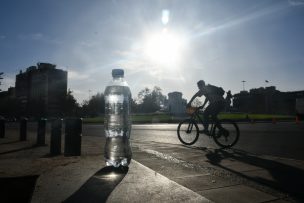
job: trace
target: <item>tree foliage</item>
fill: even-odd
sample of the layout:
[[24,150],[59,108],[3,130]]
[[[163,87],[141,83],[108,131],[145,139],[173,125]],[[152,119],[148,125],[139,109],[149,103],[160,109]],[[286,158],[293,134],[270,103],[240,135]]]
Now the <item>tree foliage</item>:
[[105,106],[104,95],[101,93],[97,93],[97,94],[92,96],[89,100],[85,100],[82,105],[82,114],[85,116],[89,116],[94,117],[100,115],[100,114],[104,114]]
[[138,100],[137,112],[146,113],[152,113],[157,111],[161,109],[164,104],[166,100],[166,96],[163,95],[160,87],[155,86],[152,90],[146,87],[138,93]]
[[77,101],[73,95],[72,93],[74,93],[69,89],[68,89],[63,106],[63,111],[65,116],[77,116],[79,113],[79,108],[80,108],[78,103],[77,102]]

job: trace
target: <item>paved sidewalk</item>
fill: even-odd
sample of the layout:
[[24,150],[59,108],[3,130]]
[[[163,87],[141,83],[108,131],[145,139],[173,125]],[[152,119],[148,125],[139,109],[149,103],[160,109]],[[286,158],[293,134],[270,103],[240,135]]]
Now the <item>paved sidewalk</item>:
[[[54,157],[48,156],[49,150],[49,146],[35,147],[35,134],[30,134],[27,141],[19,142],[16,133],[13,137],[0,139],[0,179],[4,179],[7,181],[2,183],[1,188],[6,188],[6,183],[16,179],[21,180],[14,184],[22,184],[19,189],[23,190],[28,187],[32,187],[32,191],[23,199],[15,198],[23,192],[11,188],[0,192],[0,202],[14,202],[15,200],[24,201],[31,199],[31,202],[105,202],[189,202],[210,202],[209,200],[187,188],[169,179],[134,160],[130,164],[128,172],[123,176],[121,180],[113,185],[118,174],[114,170],[98,175],[99,172],[106,168],[104,163],[103,154],[103,149],[104,139],[101,137],[82,136],[82,156],[78,157],[65,157],[62,155]],[[33,178],[35,184],[31,185],[22,182],[26,178]],[[82,198],[72,199],[75,195]],[[102,195],[98,194],[98,190],[101,190]],[[90,193],[90,197],[85,195]],[[96,196],[97,198],[91,198]]]
[[[36,133],[28,134],[28,141],[19,142],[17,131],[10,131],[5,138],[0,138],[0,202],[10,202],[19,195],[24,200],[29,198],[33,202],[76,202],[81,202],[89,197],[91,202],[97,201],[118,202],[232,202],[274,202],[278,203],[289,202],[303,202],[304,165],[303,161],[266,156],[259,156],[236,150],[222,150],[198,147],[188,147],[181,144],[169,144],[132,140],[133,152],[133,158],[128,171],[122,173],[109,170],[105,167],[103,157],[104,138],[99,136],[82,136],[82,157],[66,157],[62,155],[53,157],[48,156],[49,152],[49,145],[35,148]],[[45,142],[49,144],[49,133]]]
[[137,141],[133,141],[134,155],[134,159],[180,184],[215,202],[304,202],[303,192],[304,184],[304,161],[280,158],[281,157],[264,156],[260,156],[237,150],[224,150],[191,146],[150,142],[151,143]]

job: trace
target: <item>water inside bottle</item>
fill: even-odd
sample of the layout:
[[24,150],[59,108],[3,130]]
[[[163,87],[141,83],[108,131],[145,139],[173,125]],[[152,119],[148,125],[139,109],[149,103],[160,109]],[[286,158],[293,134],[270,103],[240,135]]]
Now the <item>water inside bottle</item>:
[[105,152],[105,153],[106,164],[109,166],[119,167],[121,164],[121,166],[125,166],[129,165],[132,155],[129,139],[125,137],[117,136],[119,137],[110,137],[106,139]]
[[105,157],[107,165],[111,165],[115,167],[121,166],[127,166],[130,162],[132,154],[129,140],[131,128],[130,111],[130,99],[131,95],[130,90],[128,86],[108,86],[105,91],[105,117],[104,124],[106,137],[105,153]]
[[130,135],[131,126],[131,122],[129,117],[130,113],[130,104],[129,99],[130,95],[128,93],[130,92],[128,86],[127,88],[122,86],[113,86],[109,88],[111,90],[109,95],[105,95],[105,129],[106,137],[126,136],[129,137]]

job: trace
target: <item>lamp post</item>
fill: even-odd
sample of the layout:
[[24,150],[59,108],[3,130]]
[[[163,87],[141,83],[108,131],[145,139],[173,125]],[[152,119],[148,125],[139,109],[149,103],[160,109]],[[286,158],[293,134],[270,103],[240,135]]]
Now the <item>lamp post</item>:
[[265,80],[265,89],[266,87],[269,82],[268,80]]
[[[1,72],[0,72],[0,86],[1,86],[2,82],[1,84],[1,80],[4,78],[2,77],[1,76],[2,75],[5,73]],[[2,91],[0,88],[0,93]]]
[[267,83],[269,83],[269,81],[267,80],[265,80],[265,89],[264,93],[265,99],[265,113],[269,113],[269,104],[268,93],[266,89],[267,87]]
[[89,90],[88,89],[89,95],[89,101],[91,97],[91,92],[93,91]]
[[243,91],[245,91],[245,82],[247,81],[244,80],[240,82],[244,83],[243,84]]

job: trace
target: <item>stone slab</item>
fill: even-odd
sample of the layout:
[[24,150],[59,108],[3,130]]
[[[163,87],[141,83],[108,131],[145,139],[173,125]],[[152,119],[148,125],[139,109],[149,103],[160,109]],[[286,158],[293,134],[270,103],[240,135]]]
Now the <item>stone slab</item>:
[[198,193],[206,197],[212,201],[219,203],[253,203],[264,202],[273,200],[277,199],[277,198],[268,194],[243,185],[237,185],[233,186],[220,188],[217,188],[209,190],[202,191]]
[[220,177],[209,175],[201,175],[197,176],[190,176],[175,178],[173,178],[173,180],[182,185],[196,192],[197,191],[201,191],[203,190],[215,188],[229,186],[234,185],[236,184],[232,182],[227,179]]
[[108,203],[117,202],[173,202],[209,202],[211,201],[198,194],[176,183],[135,161],[133,161],[130,165],[129,171],[127,175],[114,190],[109,197],[107,201]]

